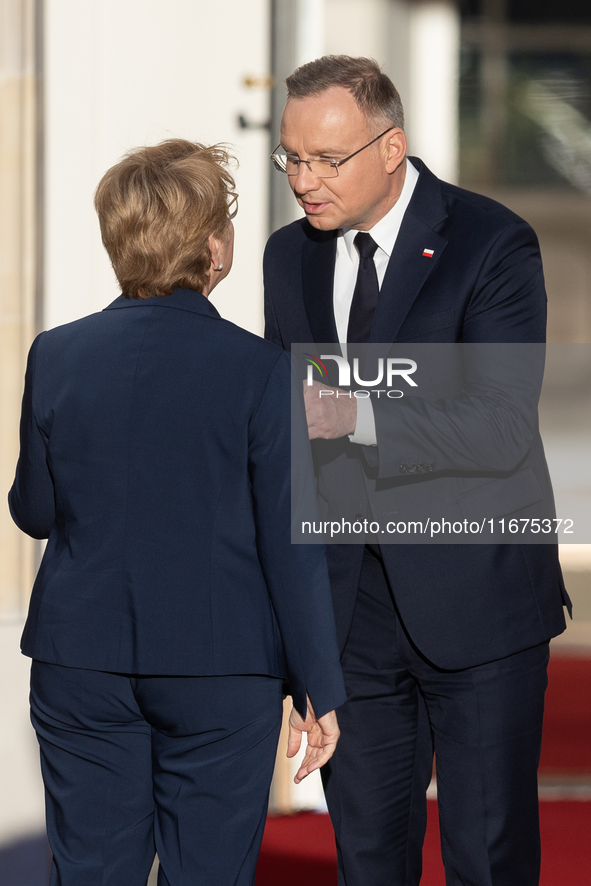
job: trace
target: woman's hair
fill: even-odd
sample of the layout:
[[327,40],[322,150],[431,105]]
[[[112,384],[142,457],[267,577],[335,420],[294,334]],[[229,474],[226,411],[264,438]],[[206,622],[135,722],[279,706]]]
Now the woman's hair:
[[332,87],[339,86],[349,90],[360,109],[371,123],[379,127],[389,124],[393,127],[404,129],[404,112],[399,94],[389,77],[382,72],[377,62],[373,59],[343,55],[327,55],[298,67],[286,80],[288,98],[302,98],[320,94]]
[[145,298],[169,295],[177,287],[204,291],[212,258],[207,240],[211,234],[218,239],[226,239],[230,215],[229,206],[236,198],[234,179],[226,169],[231,157],[222,145],[207,146],[181,139],[169,139],[155,146],[139,148],[130,152],[104,175],[97,188],[94,201],[99,220],[103,242],[124,295],[129,298]]

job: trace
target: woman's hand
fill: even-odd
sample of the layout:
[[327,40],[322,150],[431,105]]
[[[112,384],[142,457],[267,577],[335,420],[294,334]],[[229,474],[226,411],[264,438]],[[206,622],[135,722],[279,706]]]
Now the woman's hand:
[[308,696],[306,720],[304,720],[294,707],[291,712],[289,720],[289,733],[287,753],[288,758],[295,756],[301,745],[302,733],[307,732],[307,746],[305,755],[300,767],[294,778],[294,782],[298,784],[313,771],[323,766],[332,756],[336,748],[340,732],[335,711],[331,711],[317,719]]

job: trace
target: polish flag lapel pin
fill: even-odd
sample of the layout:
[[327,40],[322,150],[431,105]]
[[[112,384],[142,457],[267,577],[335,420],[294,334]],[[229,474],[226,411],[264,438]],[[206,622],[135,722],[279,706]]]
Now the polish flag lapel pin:
[[434,250],[432,249],[424,248],[422,255],[424,257],[432,258],[434,254]]

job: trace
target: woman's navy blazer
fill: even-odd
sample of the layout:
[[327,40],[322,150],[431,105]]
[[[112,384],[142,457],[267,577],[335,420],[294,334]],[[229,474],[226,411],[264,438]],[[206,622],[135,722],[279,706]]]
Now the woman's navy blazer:
[[49,539],[33,592],[21,646],[25,655],[59,665],[126,673],[184,675],[264,674],[288,678],[295,704],[302,712],[308,691],[318,716],[344,702],[345,695],[339,663],[327,571],[322,546],[290,544],[290,360],[279,348],[222,319],[207,299],[197,292],[178,288],[171,296],[132,301],[121,296],[104,311],[38,335],[29,354],[21,426],[21,451],[9,502],[14,521],[30,536]]

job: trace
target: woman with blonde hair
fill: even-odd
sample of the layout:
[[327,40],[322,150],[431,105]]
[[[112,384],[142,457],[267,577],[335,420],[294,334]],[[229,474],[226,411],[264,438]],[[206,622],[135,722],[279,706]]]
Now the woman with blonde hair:
[[281,718],[283,684],[287,678],[293,699],[289,755],[296,752],[303,730],[309,733],[309,749],[295,780],[300,780],[331,757],[339,734],[334,709],[344,698],[323,548],[290,544],[290,361],[279,348],[223,320],[207,298],[232,267],[234,186],[225,150],[175,139],[130,153],[102,177],[95,198],[103,239],[123,293],[102,312],[38,335],[29,354],[21,426],[21,451],[10,499],[11,514],[23,532],[49,540],[34,587],[21,650],[32,658],[31,711],[40,744],[52,861],[51,886],[145,886],[156,848],[160,861],[160,886],[253,886]]

